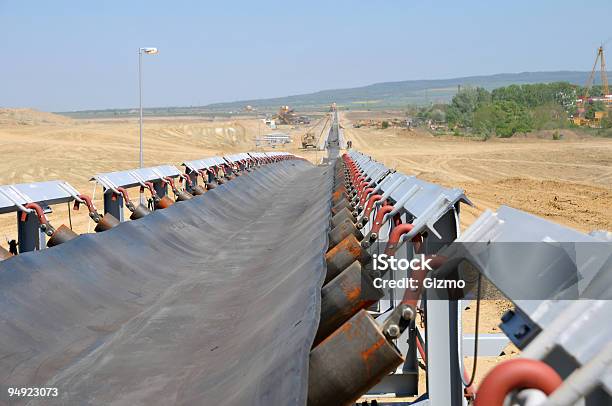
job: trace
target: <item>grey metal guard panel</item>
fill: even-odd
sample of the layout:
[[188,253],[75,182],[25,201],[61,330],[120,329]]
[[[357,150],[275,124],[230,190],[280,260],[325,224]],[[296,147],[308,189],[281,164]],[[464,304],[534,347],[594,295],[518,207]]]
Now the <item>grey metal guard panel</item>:
[[[466,258],[521,310],[543,330],[527,347],[523,353],[525,357],[541,359],[550,351],[557,347],[564,349],[579,365],[583,365],[597,355],[612,339],[612,326],[609,322],[612,306],[612,243],[608,240],[600,237],[604,232],[588,235],[507,206],[501,206],[495,213],[488,210],[458,238],[454,244],[463,244],[460,257]],[[612,395],[612,373],[601,375],[602,386]],[[509,244],[520,244],[521,255],[517,257],[515,250],[508,249]],[[574,300],[562,300],[566,292],[572,292]],[[526,300],[522,297],[539,295],[540,300]],[[450,246],[448,252],[452,254],[454,246]],[[538,248],[538,245],[545,245],[547,249]]]
[[[612,287],[612,244],[538,217],[506,206],[501,206],[496,213],[487,210],[457,239],[455,245],[461,249],[455,254],[466,258],[508,297],[512,299],[538,298],[545,299],[572,299],[586,297],[593,299],[612,299],[612,291],[604,287]],[[517,248],[521,250],[521,256],[516,255]],[[597,283],[600,277],[602,283]],[[572,297],[566,296],[571,293]]]
[[177,168],[171,165],[164,165],[160,166],[143,168],[99,174],[95,175],[91,180],[94,180],[99,183],[107,189],[113,189],[117,187],[124,187],[128,188],[140,185],[140,180],[145,181],[156,181],[161,179],[161,177],[177,177],[180,173]]
[[247,153],[240,153],[238,154],[228,155],[224,157],[231,162],[237,162],[249,159],[249,157]]
[[20,255],[0,263],[0,381],[5,386],[58,386],[60,397],[42,400],[28,399],[32,405],[100,404],[221,405],[306,405],[308,356],[319,318],[320,290],[324,276],[332,183],[332,167],[317,167],[298,159],[264,166],[204,194],[100,234],[85,235],[49,250]]
[[208,158],[204,159],[188,161],[184,161],[182,165],[189,169],[190,171],[195,172],[212,167],[219,165],[218,160],[213,158]]
[[42,182],[18,184],[12,185],[0,186],[0,214],[12,212],[18,209],[15,202],[22,205],[31,202],[43,202],[48,205],[52,205],[72,201],[74,200],[74,196],[80,193],[65,181],[47,181]]
[[[403,210],[414,217],[413,224],[415,229],[402,237],[403,241],[421,232],[426,228],[441,238],[439,234],[434,227],[435,223],[447,212],[452,209],[459,202],[472,204],[461,189],[449,189],[424,181],[413,176],[409,176],[397,172],[388,174],[375,188],[375,192],[383,195],[382,201],[390,198],[394,201],[395,211],[385,216],[385,220],[394,214]],[[352,152],[351,157],[360,161],[367,172],[373,172],[380,168],[374,161],[364,155],[357,152]]]

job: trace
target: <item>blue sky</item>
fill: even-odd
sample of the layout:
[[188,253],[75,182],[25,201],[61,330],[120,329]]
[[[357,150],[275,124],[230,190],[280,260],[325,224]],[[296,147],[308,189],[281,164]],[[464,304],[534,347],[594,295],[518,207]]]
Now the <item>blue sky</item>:
[[134,0],[64,1],[20,1],[0,0],[0,106],[31,107],[51,111],[133,107],[138,105],[137,70],[137,49],[141,46],[158,46],[161,54],[145,58],[145,106],[177,106],[200,105],[216,102],[279,96],[398,80],[443,78],[511,72],[554,70],[590,70],[598,43],[612,37],[612,1],[518,0],[501,2],[488,0],[419,0],[254,1],[138,1]]

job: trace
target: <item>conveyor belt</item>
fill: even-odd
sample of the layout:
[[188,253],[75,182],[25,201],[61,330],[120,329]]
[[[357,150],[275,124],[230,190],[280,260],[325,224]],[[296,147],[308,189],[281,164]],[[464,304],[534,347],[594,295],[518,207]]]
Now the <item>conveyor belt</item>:
[[[308,355],[318,324],[321,286],[324,278],[332,181],[331,168],[315,167],[305,161],[291,160],[262,167],[191,200],[179,203],[137,221],[124,223],[104,233],[84,236],[47,250],[25,254],[0,263],[0,383],[2,387],[58,387],[58,398],[30,399],[28,404],[55,405],[140,405],[305,405],[307,395]],[[0,404],[7,401],[6,389],[2,389]]]

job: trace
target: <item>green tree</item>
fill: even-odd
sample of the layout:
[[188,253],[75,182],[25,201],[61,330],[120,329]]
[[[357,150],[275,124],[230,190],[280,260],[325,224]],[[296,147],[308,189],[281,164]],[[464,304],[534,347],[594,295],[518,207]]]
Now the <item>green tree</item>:
[[490,100],[490,93],[483,88],[465,88],[456,94],[453,98],[450,105],[447,110],[446,115],[449,126],[469,127],[473,127],[473,113],[481,106],[489,102]]
[[481,106],[474,112],[473,125],[474,130],[479,134],[489,137],[495,133],[497,125],[499,119],[497,110],[492,103],[488,103]]
[[551,129],[564,128],[568,126],[567,113],[562,106],[554,102],[550,102],[534,108],[532,113],[533,121],[533,127],[538,130],[545,129]]

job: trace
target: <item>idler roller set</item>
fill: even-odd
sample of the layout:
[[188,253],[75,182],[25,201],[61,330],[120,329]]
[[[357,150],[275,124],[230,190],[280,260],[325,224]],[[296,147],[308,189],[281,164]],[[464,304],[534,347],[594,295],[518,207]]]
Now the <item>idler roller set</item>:
[[[334,189],[331,197],[332,209],[328,239],[328,250],[325,256],[327,269],[321,293],[321,313],[319,326],[310,355],[309,390],[308,404],[312,406],[327,405],[352,405],[361,396],[399,366],[404,360],[392,340],[397,336],[388,334],[388,330],[395,334],[395,328],[379,324],[366,310],[384,297],[384,291],[373,286],[370,271],[372,257],[367,247],[377,239],[362,233],[363,225],[368,222],[363,220],[364,203],[372,189],[349,157],[345,155],[336,162]],[[408,311],[399,316],[407,317],[409,322],[414,319],[417,311]],[[397,333],[403,330],[407,323],[397,321]]]

